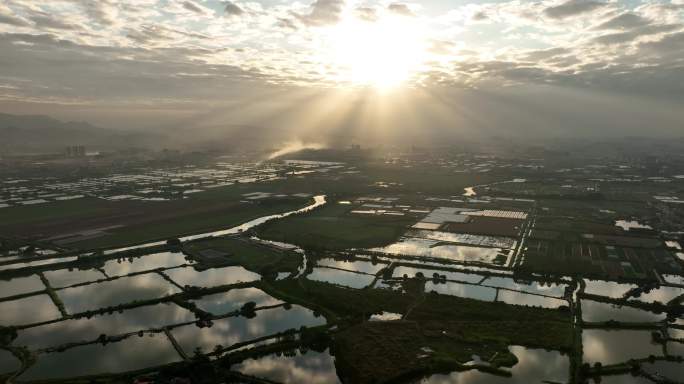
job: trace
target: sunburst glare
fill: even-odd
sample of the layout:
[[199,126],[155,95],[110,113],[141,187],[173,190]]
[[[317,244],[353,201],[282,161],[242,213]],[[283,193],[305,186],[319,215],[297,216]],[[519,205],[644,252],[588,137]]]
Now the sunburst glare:
[[350,18],[327,31],[323,42],[333,67],[337,68],[336,80],[342,83],[350,83],[355,85],[370,86],[382,90],[390,89],[406,83],[419,71],[421,66],[426,60],[427,51],[424,36],[418,22],[400,17],[388,17],[382,20],[371,22]]

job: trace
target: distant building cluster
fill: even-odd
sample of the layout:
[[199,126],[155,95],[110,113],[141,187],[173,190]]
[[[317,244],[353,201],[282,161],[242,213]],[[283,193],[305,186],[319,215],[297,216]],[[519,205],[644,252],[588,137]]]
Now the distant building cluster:
[[75,145],[73,146],[68,146],[66,149],[66,156],[69,157],[82,157],[86,156],[85,147],[81,145]]

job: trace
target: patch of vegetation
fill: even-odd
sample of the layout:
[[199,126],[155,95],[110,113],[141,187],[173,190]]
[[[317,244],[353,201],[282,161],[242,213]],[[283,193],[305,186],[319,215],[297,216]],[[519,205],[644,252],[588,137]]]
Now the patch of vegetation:
[[201,253],[204,251],[213,251],[224,253],[226,261],[234,265],[239,265],[251,271],[266,275],[279,272],[296,272],[299,267],[302,263],[302,257],[299,253],[290,251],[283,251],[257,243],[248,240],[244,238],[226,237],[215,238],[204,241],[188,243],[183,246],[184,252],[198,259],[202,258]]
[[[350,383],[380,383],[420,376],[432,372],[446,372],[470,368],[463,365],[475,354],[489,365],[477,368],[504,374],[498,367],[511,366],[518,361],[508,350],[508,346],[516,345],[565,351],[570,351],[572,346],[572,325],[569,311],[510,305],[436,294],[418,294],[421,279],[407,279],[404,284],[404,293],[381,289],[355,290],[303,279],[261,283],[260,287],[275,297],[307,306],[324,314],[331,320],[337,320],[343,330],[336,334],[334,343],[339,374]],[[383,311],[406,314],[402,321],[365,322],[369,315]]]
[[401,216],[369,215],[351,214],[349,206],[337,204],[333,201],[317,210],[304,214],[291,216],[284,219],[267,223],[256,229],[260,237],[269,240],[292,243],[306,249],[317,250],[340,250],[352,248],[367,248],[385,246],[398,239],[415,220],[409,217]]
[[[303,198],[289,198],[272,201],[251,204],[239,203],[214,211],[210,210],[194,213],[190,212],[186,214],[179,212],[177,216],[167,219],[139,225],[133,225],[109,231],[104,236],[71,243],[69,246],[85,249],[105,248],[125,245],[142,243],[147,241],[162,240],[172,237],[180,237],[184,235],[205,232],[233,227],[257,218],[264,216],[292,211],[303,207],[310,203],[309,199]],[[199,200],[198,205],[203,204]]]

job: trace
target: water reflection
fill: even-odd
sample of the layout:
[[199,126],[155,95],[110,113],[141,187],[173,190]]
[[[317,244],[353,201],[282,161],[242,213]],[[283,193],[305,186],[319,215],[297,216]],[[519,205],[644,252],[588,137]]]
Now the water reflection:
[[187,241],[214,236],[221,236],[240,233],[272,220],[286,217],[298,213],[306,212],[316,208],[326,203],[325,195],[319,195],[314,197],[314,203],[301,209],[281,214],[277,214],[261,217],[238,226],[223,230],[189,236],[183,237],[182,236],[181,241]]
[[122,313],[116,312],[110,315],[102,315],[87,319],[86,318],[67,320],[42,326],[25,329],[18,332],[18,338],[14,340],[13,345],[18,346],[27,346],[31,349],[36,349],[61,345],[68,342],[93,341],[103,334],[110,336],[186,322],[196,319],[193,313],[172,303],[130,309]]
[[180,291],[179,289],[168,282],[156,273],[150,273],[148,274],[125,277],[109,281],[56,291],[62,300],[68,312],[72,314],[126,303],[136,300],[143,300],[163,297]]
[[655,361],[657,362],[642,365],[642,369],[647,372],[653,375],[657,375],[661,376],[666,377],[672,380],[677,380],[681,381],[684,376],[684,364],[680,362],[666,361]]
[[200,328],[194,325],[180,327],[172,330],[173,335],[186,353],[190,354],[198,347],[208,353],[217,345],[227,346],[284,331],[290,329],[298,329],[302,326],[313,326],[325,324],[325,319],[321,317],[315,317],[313,312],[300,306],[294,305],[289,311],[282,307],[256,311],[256,317],[250,319],[243,317],[232,317],[214,321],[213,326],[206,328]]
[[427,280],[425,287],[425,291],[428,292],[434,291],[441,294],[449,295],[485,301],[493,302],[496,297],[496,289],[477,285],[464,284],[448,282],[446,283],[435,284],[431,281]]
[[65,351],[38,355],[37,363],[20,376],[21,380],[51,379],[88,375],[102,373],[118,373],[166,364],[180,360],[179,356],[168,339],[164,334],[151,335],[129,337],[122,341],[105,345],[95,344],[72,348]]
[[60,269],[60,270],[44,272],[44,275],[50,283],[53,288],[59,288],[106,278],[106,276],[99,271],[94,269],[86,270],[81,270],[77,269],[73,270],[65,269]]
[[663,320],[665,317],[664,313],[659,315],[651,312],[635,308],[604,303],[597,302],[589,300],[581,300],[582,315],[583,321],[594,322],[604,322],[610,320],[615,320],[623,322],[651,322]]
[[0,375],[18,370],[21,366],[20,361],[16,358],[8,351],[4,350],[0,350]]
[[569,373],[569,359],[567,356],[555,351],[548,351],[537,349],[530,349],[519,346],[512,346],[508,349],[520,360],[511,369],[512,377],[502,377],[484,373],[477,371],[455,372],[448,375],[434,375],[419,382],[423,384],[494,384],[500,383],[505,384],[520,384],[541,383],[545,381],[552,382],[567,382]]
[[585,280],[586,286],[584,293],[597,295],[614,298],[621,298],[631,289],[639,287],[633,284],[623,284],[615,282],[610,281],[590,280]]
[[499,248],[489,248],[446,244],[440,245],[440,241],[416,238],[403,238],[398,242],[385,247],[372,249],[372,251],[395,255],[402,255],[426,257],[441,258],[458,261],[471,262],[494,263],[495,259],[503,250]]
[[165,272],[172,280],[181,286],[188,286],[210,287],[255,281],[261,278],[258,274],[248,271],[242,267],[232,266],[233,267],[215,268],[199,271],[192,267],[188,267],[170,270]]
[[6,326],[15,325],[21,325],[51,320],[60,318],[61,314],[48,295],[43,294],[41,295],[33,296],[22,299],[4,302],[0,302],[0,325]]
[[[623,374],[625,375],[604,376],[600,378],[600,384],[654,384],[653,382],[641,376],[633,376],[630,374]],[[595,383],[599,384],[599,381],[588,381],[592,384]]]
[[168,268],[190,263],[181,252],[161,252],[130,259],[110,260],[106,262],[103,268],[107,275],[112,276],[117,276],[159,268]]
[[229,313],[239,309],[247,302],[255,302],[257,307],[275,305],[283,302],[270,296],[259,289],[255,288],[245,288],[243,289],[233,289],[229,291],[210,295],[204,296],[194,301],[198,308],[216,315],[220,315]]
[[661,303],[665,304],[683,294],[684,294],[684,289],[679,288],[662,286],[661,288],[651,290],[647,293],[643,293],[637,296],[633,297],[633,299],[645,302],[652,302],[657,301]]
[[630,359],[646,358],[650,355],[659,356],[663,355],[662,345],[653,343],[650,331],[588,329],[583,331],[582,336],[584,356],[584,362],[592,364],[600,361],[603,365],[623,363]]
[[363,288],[369,285],[374,280],[375,276],[357,273],[322,267],[316,267],[307,277],[308,280],[321,281],[357,289]]
[[564,300],[540,296],[505,290],[499,290],[497,300],[508,304],[530,306],[549,308],[557,308],[561,306],[567,306],[568,302]]
[[481,283],[481,284],[495,287],[506,288],[514,290],[557,297],[563,297],[567,285],[563,284],[550,283],[542,283],[535,281],[525,283],[517,282],[510,278],[496,277],[489,277]]
[[275,381],[281,383],[333,384],[340,382],[337,376],[333,358],[327,350],[324,352],[309,351],[303,354],[298,350],[294,356],[283,356],[271,355],[255,359],[250,359],[234,366],[232,368],[244,374]]
[[35,275],[31,275],[31,276],[16,278],[9,280],[0,280],[0,297],[7,297],[25,293],[44,290],[45,287],[40,278]]
[[381,269],[387,266],[387,264],[381,263],[374,263],[367,261],[355,261],[337,260],[329,258],[318,260],[317,265],[319,266],[332,267],[344,269],[361,272],[374,275]]
[[460,281],[472,283],[479,283],[484,277],[483,275],[460,273],[462,272],[455,272],[439,270],[423,269],[400,266],[394,269],[393,277],[403,277],[403,275],[407,275],[409,277],[415,277],[417,273],[421,272],[425,278],[431,278],[435,272],[436,273],[441,276],[445,276],[449,280]]

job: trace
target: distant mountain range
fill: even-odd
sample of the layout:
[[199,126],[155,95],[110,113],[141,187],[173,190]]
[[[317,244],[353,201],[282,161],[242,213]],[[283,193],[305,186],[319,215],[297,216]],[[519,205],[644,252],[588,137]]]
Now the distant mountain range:
[[83,145],[92,149],[112,149],[136,146],[143,146],[154,141],[154,136],[138,133],[117,132],[98,127],[86,122],[65,122],[43,115],[16,115],[0,113],[0,151],[7,153],[38,152],[61,152],[69,145]]

